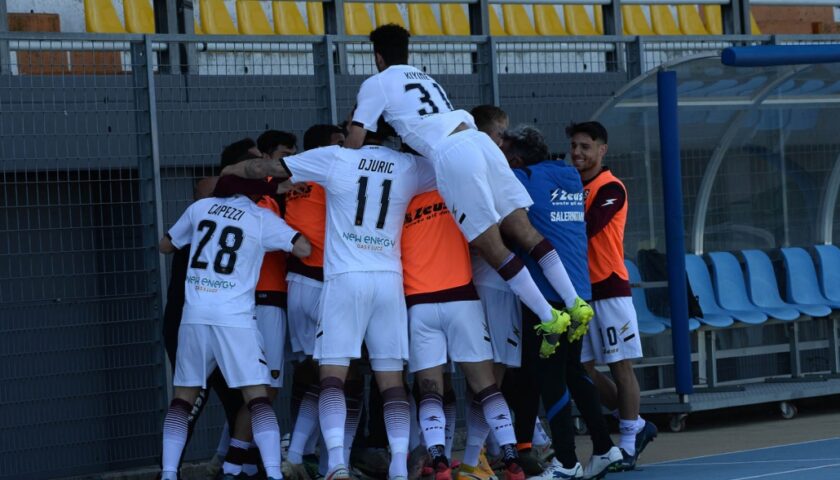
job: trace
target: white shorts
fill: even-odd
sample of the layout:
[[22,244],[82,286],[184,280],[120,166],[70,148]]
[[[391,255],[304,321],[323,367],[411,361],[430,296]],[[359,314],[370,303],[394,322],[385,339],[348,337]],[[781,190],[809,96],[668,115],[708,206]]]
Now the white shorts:
[[481,302],[477,300],[439,303],[428,303],[413,305],[408,311],[410,329],[409,330],[410,353],[409,360],[409,370],[413,372],[447,364],[447,355],[455,362],[479,362],[493,359],[493,353],[488,329]]
[[256,315],[257,327],[263,339],[265,358],[268,365],[271,378],[270,387],[279,388],[283,387],[284,361],[284,354],[286,338],[286,312],[281,308],[276,306],[262,305],[256,305]]
[[307,356],[312,356],[314,351],[316,329],[320,315],[321,298],[323,287],[323,282],[295,274],[289,274],[287,278],[288,289],[287,300],[289,331],[292,351],[301,352]]
[[322,364],[343,365],[347,359],[360,358],[362,342],[366,345],[371,360],[378,359],[404,361],[408,359],[408,328],[402,276],[394,272],[348,272],[336,276],[325,281],[321,302],[321,317],[316,333],[314,358],[320,360]]
[[517,209],[530,207],[533,202],[523,185],[514,175],[504,155],[496,144],[483,132],[470,129],[447,137],[434,150],[432,160],[434,164],[438,189],[460,229],[468,241],[472,241],[479,235]]
[[174,386],[183,387],[206,387],[206,379],[218,365],[228,385],[232,388],[238,388],[257,385],[269,385],[272,381],[263,350],[263,340],[258,328],[245,328],[196,324],[182,324],[179,329],[174,382]]
[[502,364],[512,368],[517,368],[521,366],[521,337],[522,320],[521,307],[518,297],[510,290],[505,290],[479,285],[475,285],[483,306],[490,333],[494,362]]
[[603,299],[590,302],[595,314],[590,324],[589,331],[582,343],[581,362],[587,362],[594,360],[596,364],[603,365],[643,357],[636,313],[632,301],[632,296]]

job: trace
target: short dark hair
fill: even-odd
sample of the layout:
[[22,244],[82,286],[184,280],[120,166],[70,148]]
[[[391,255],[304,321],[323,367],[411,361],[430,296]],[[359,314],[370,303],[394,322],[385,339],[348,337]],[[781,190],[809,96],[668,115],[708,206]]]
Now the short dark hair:
[[373,44],[374,53],[381,55],[387,66],[396,65],[408,64],[409,51],[408,49],[410,34],[406,29],[396,24],[387,24],[378,27],[370,33],[369,39]]
[[606,128],[600,123],[596,121],[587,121],[589,122],[571,123],[565,130],[567,137],[571,138],[576,134],[583,133],[589,136],[592,140],[596,141],[601,140],[604,144],[608,143],[608,134]]
[[549,150],[542,133],[536,128],[526,125],[520,125],[504,133],[504,139],[510,143],[506,147],[510,149],[510,154],[517,156],[522,160],[525,165],[533,165],[549,159],[550,155]]
[[318,124],[310,127],[306,131],[303,136],[303,150],[309,150],[315,148],[327,146],[331,145],[331,137],[335,134],[343,134],[344,132],[341,128],[335,125],[327,124]]
[[281,145],[291,149],[295,148],[297,140],[296,136],[293,134],[288,132],[275,130],[267,130],[258,137],[257,142],[258,149],[265,154],[271,154]]
[[248,150],[256,146],[256,142],[251,137],[247,137],[236,141],[224,147],[221,153],[220,159],[221,169],[239,162],[244,155],[248,153]]
[[366,141],[372,141],[380,144],[390,138],[396,137],[398,136],[394,128],[386,122],[383,116],[380,116],[377,122],[377,132],[367,131],[366,137]]
[[494,105],[480,105],[473,108],[469,113],[472,115],[479,130],[486,131],[494,123],[505,121],[508,117],[507,113],[500,108]]

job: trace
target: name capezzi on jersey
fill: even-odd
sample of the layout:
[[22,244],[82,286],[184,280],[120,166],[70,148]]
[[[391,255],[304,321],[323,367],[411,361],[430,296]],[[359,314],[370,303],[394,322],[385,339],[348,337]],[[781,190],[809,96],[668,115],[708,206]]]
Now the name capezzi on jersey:
[[214,203],[207,212],[208,215],[214,215],[233,220],[238,221],[243,217],[245,211],[234,207],[230,206],[221,205]]

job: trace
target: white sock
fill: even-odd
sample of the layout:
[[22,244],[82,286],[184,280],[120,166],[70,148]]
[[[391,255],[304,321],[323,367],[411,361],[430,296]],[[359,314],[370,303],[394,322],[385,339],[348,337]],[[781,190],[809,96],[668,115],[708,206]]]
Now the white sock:
[[621,448],[631,455],[635,455],[635,447],[636,435],[641,428],[637,428],[637,419],[629,420],[619,419],[619,429],[620,433],[619,446]]
[[550,443],[550,439],[547,435],[543,429],[541,422],[538,417],[535,422],[535,427],[532,440],[532,444],[536,446],[541,446]]
[[577,294],[570,278],[565,268],[556,251],[552,249],[537,260],[546,278],[548,279],[552,286],[562,298],[567,307],[573,306],[577,297]]
[[530,275],[529,271],[524,266],[521,260],[512,254],[498,270],[503,279],[507,282],[511,289],[528,308],[535,313],[542,322],[549,322],[552,320],[551,307],[542,294]]

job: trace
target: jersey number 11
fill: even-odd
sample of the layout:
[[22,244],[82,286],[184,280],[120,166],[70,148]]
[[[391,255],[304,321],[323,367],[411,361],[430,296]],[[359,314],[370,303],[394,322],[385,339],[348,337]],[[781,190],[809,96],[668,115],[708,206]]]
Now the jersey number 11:
[[[367,195],[367,188],[369,177],[361,176],[358,181],[359,187],[357,197],[357,207],[355,221],[355,226],[361,226],[363,222],[365,211],[365,207]],[[376,226],[377,229],[383,229],[389,205],[389,197],[392,181],[393,180],[387,179],[382,182],[382,193],[380,201],[380,210]]]

